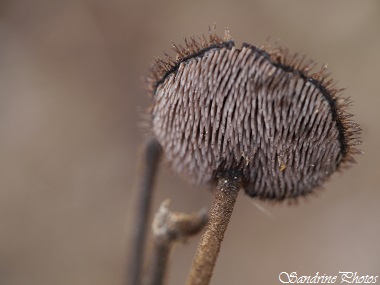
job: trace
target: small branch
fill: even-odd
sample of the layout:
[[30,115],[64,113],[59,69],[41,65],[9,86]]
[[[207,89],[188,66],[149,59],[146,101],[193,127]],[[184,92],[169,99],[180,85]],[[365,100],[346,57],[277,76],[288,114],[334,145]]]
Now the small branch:
[[192,267],[187,280],[186,285],[209,285],[213,271],[220,249],[221,244],[233,210],[237,197],[240,186],[240,176],[235,173],[227,173],[227,174],[219,178],[213,204],[210,211],[208,224],[199,244],[196,255],[193,262]]
[[185,240],[189,237],[198,233],[204,228],[208,220],[207,210],[203,209],[197,213],[189,214],[191,215],[180,213],[170,212],[168,207],[169,205],[169,200],[164,200],[154,218],[152,226],[154,238],[154,247],[148,285],[160,285],[164,284],[166,275],[169,255],[174,242],[178,241]]
[[145,241],[146,239],[147,225],[150,214],[151,203],[152,199],[152,192],[156,176],[158,165],[161,155],[161,148],[158,142],[154,139],[151,139],[144,144],[142,154],[139,177],[139,191],[138,195],[135,231],[132,243],[131,251],[131,255],[129,267],[128,281],[130,285],[141,285],[141,275],[143,263]]

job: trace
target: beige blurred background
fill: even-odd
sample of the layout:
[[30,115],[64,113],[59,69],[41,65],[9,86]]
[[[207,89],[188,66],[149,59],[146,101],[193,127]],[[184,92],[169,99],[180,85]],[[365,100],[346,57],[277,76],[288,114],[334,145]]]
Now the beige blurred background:
[[[327,274],[336,276],[339,271],[356,271],[361,275],[380,275],[380,206],[380,151],[380,90],[379,77],[380,55],[380,3],[376,1],[290,1],[276,0],[266,1],[228,0],[94,1],[25,0],[0,2],[0,284],[10,285],[125,284],[128,251],[133,225],[133,213],[136,196],[135,182],[139,147],[144,138],[144,132],[139,125],[149,101],[141,79],[154,57],[162,55],[163,50],[170,51],[171,41],[181,42],[184,37],[208,32],[208,26],[216,22],[219,34],[228,26],[238,47],[244,41],[260,45],[269,37],[279,39],[293,50],[307,53],[321,63],[327,63],[341,87],[348,88],[344,93],[356,102],[351,110],[362,127],[365,155],[358,158],[358,164],[344,173],[335,175],[318,197],[303,202],[296,206],[258,204],[244,195],[240,195],[217,265],[212,284],[279,284],[278,273],[296,271],[301,275]],[[173,175],[164,167],[160,171],[155,197],[154,212],[163,199],[170,198],[172,210],[192,212],[210,204],[212,195],[204,189],[195,188]],[[168,284],[183,284],[198,242],[198,237],[177,246],[173,252]]]

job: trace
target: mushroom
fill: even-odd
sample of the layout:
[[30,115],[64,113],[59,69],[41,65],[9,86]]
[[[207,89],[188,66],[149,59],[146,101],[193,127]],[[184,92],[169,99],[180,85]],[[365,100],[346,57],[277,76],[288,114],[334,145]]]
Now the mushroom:
[[351,115],[346,110],[351,102],[342,97],[334,82],[326,72],[326,67],[322,67],[319,72],[313,72],[314,62],[296,54],[292,54],[282,46],[266,44],[261,48],[245,43],[238,49],[227,31],[223,40],[210,30],[209,37],[189,38],[184,45],[172,45],[177,54],[175,60],[166,54],[165,59],[158,59],[153,66],[149,81],[149,88],[151,95],[151,125],[154,136],[162,148],[164,157],[174,171],[197,185],[213,186],[215,198],[210,211],[209,222],[203,235],[186,285],[209,284],[218,253],[240,188],[250,197],[263,200],[280,201],[291,201],[315,192],[336,171],[344,168],[354,162],[354,156],[359,152],[356,147],[359,143],[360,127],[350,119]]

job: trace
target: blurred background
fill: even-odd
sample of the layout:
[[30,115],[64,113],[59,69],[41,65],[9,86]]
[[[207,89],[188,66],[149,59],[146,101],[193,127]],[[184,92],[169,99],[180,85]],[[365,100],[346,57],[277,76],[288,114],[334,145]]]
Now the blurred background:
[[[380,1],[319,1],[175,0],[149,1],[113,0],[109,1],[3,0],[0,4],[0,284],[12,285],[73,284],[125,284],[126,272],[135,205],[138,150],[145,137],[141,122],[149,101],[142,78],[155,57],[171,49],[171,41],[181,43],[184,37],[207,33],[209,25],[217,24],[217,31],[221,36],[227,26],[238,47],[245,41],[260,46],[268,36],[285,44],[292,50],[308,54],[321,64],[326,63],[341,87],[347,88],[345,94],[353,99],[352,113],[363,128],[363,156],[358,157],[358,164],[341,174],[335,174],[318,197],[301,202],[298,206],[270,205],[256,202],[240,194],[211,284],[279,284],[278,273],[297,271],[299,275],[327,274],[336,276],[339,271],[352,271],[362,275],[380,275],[379,217],[380,179],[380,127],[379,122],[380,90],[379,77],[380,55]],[[171,198],[171,210],[189,212],[211,205],[211,194],[204,189],[194,187],[174,175],[165,166],[160,169],[153,208],[155,212],[163,199]],[[172,262],[167,284],[184,284],[200,236],[176,247],[171,257]]]

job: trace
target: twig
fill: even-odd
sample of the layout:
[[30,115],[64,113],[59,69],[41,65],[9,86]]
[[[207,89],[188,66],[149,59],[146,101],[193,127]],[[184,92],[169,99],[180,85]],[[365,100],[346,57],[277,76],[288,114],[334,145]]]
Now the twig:
[[219,179],[215,194],[214,201],[210,211],[208,224],[199,244],[196,255],[193,262],[192,267],[187,280],[186,285],[209,285],[213,271],[220,249],[221,243],[224,237],[224,234],[229,222],[236,200],[240,186],[241,177],[235,173],[228,173]]
[[153,189],[159,161],[161,156],[161,148],[156,139],[151,139],[145,143],[143,147],[141,163],[140,168],[138,201],[137,202],[137,209],[135,231],[132,243],[128,278],[129,285],[141,285],[141,275],[143,263],[145,241],[146,239],[147,225],[150,214],[151,203],[152,199],[152,191]]
[[164,200],[154,218],[152,226],[154,238],[154,247],[152,259],[152,264],[150,270],[149,285],[160,285],[164,284],[167,271],[168,259],[170,252],[174,242],[184,240],[191,236],[196,234],[202,230],[208,221],[207,211],[203,209],[196,213],[190,214],[191,215],[180,213],[170,212],[168,207],[169,205],[169,200]]

